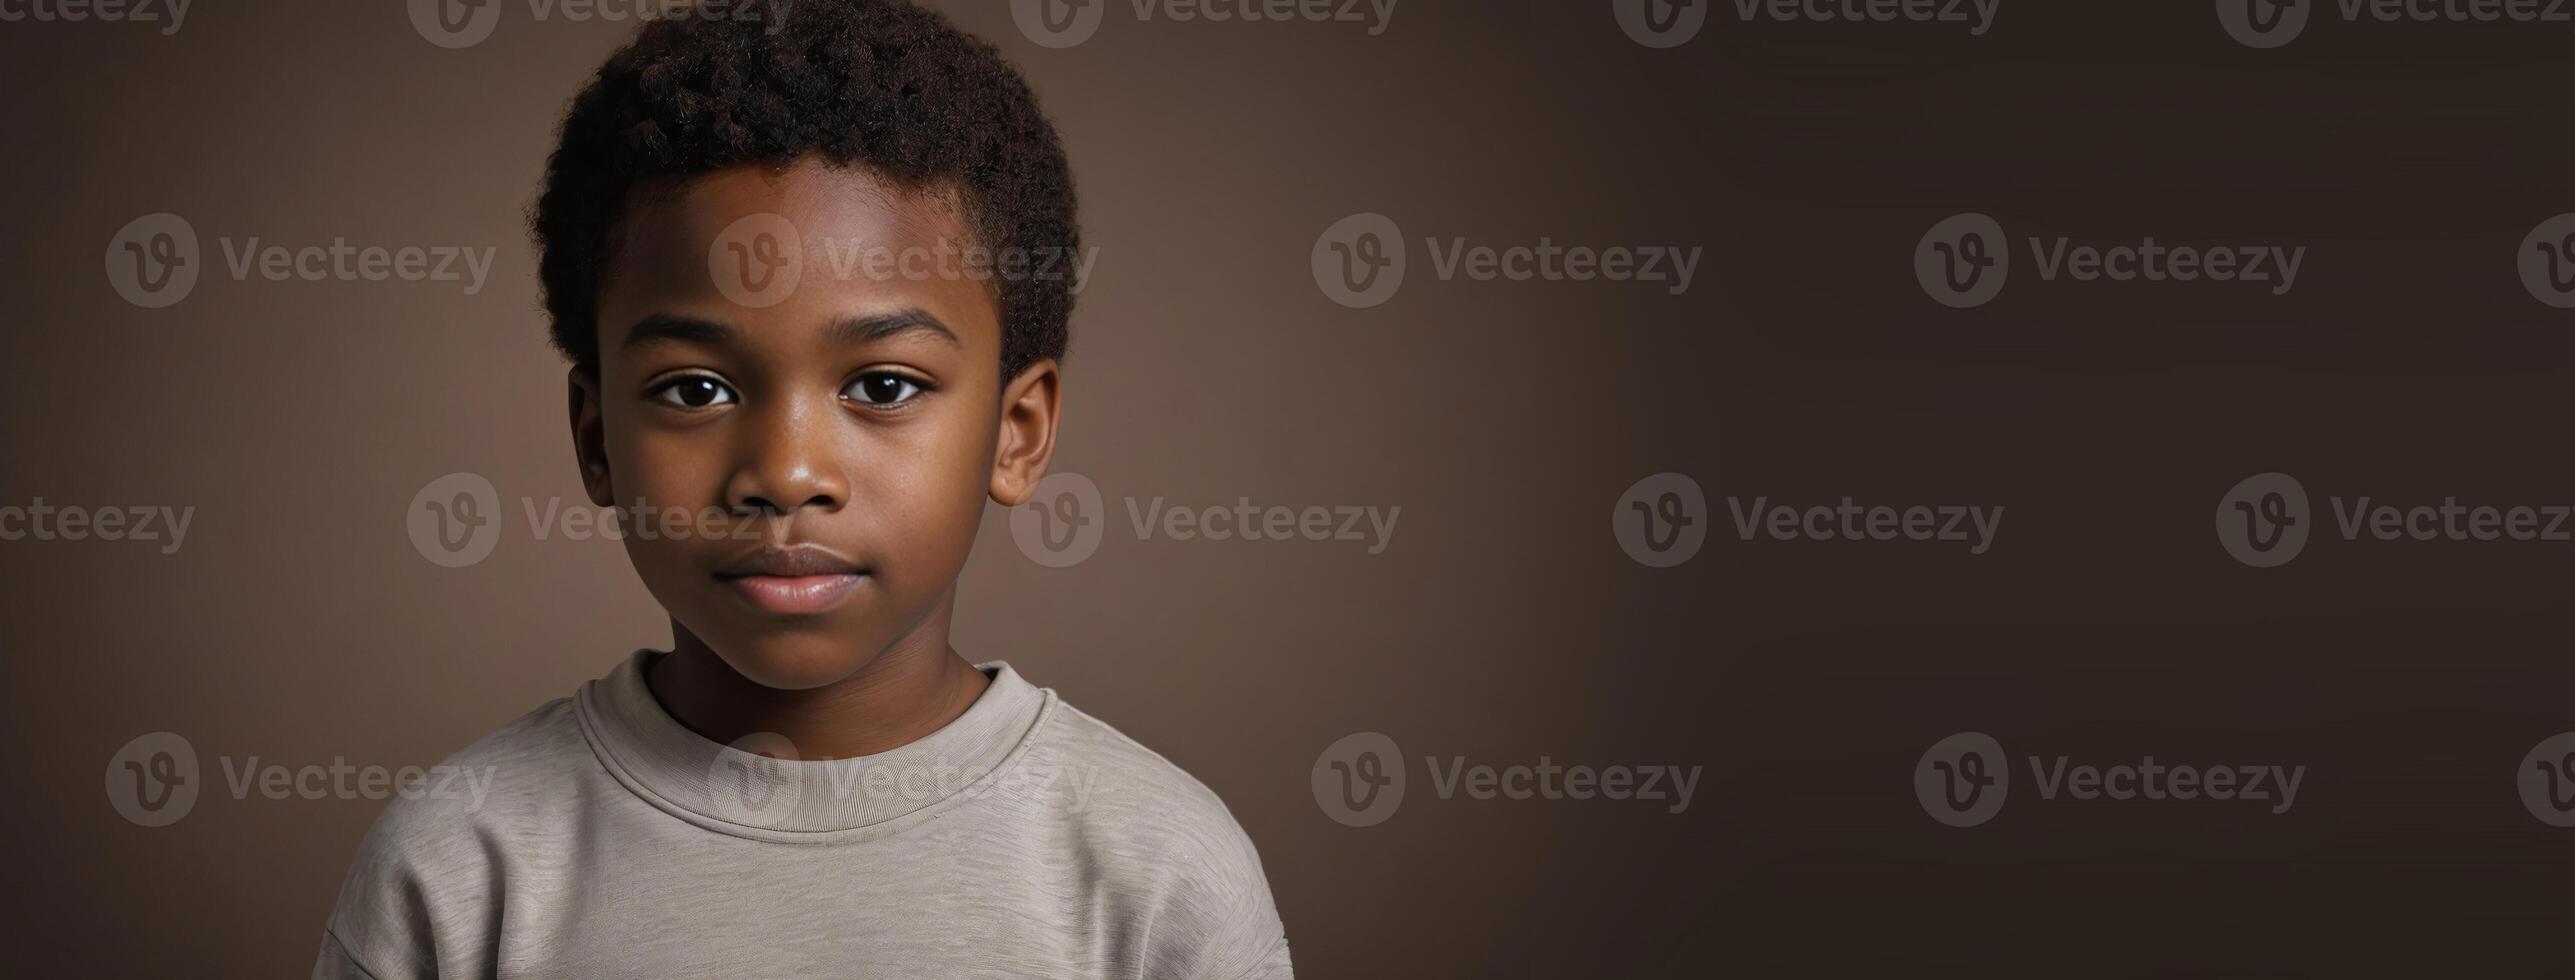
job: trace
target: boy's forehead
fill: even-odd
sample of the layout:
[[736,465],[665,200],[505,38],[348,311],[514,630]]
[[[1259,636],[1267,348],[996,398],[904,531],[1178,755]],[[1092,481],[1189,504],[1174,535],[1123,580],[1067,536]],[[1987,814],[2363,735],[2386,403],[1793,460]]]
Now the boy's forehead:
[[682,180],[639,184],[623,222],[629,244],[710,244],[743,218],[772,214],[788,218],[805,238],[864,244],[937,246],[942,239],[961,247],[966,231],[955,193],[945,186],[911,187],[893,182],[867,168],[839,167],[806,158],[783,168],[747,164]]
[[[908,187],[861,168],[840,167],[806,159],[784,168],[745,165],[673,182],[640,185],[632,195],[618,228],[602,281],[603,299],[623,298],[650,306],[726,297],[754,309],[763,305],[759,291],[790,280],[796,293],[835,293],[863,299],[871,306],[897,303],[939,308],[943,319],[980,319],[997,314],[990,282],[965,274],[973,244],[954,192],[944,187]],[[796,270],[781,280],[785,264]]]

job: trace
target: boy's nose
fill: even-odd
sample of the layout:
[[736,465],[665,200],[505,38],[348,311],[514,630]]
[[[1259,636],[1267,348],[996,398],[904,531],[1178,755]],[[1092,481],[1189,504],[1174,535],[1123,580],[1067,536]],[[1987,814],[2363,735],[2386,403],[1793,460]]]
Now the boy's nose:
[[736,512],[786,514],[805,506],[836,511],[847,499],[848,488],[834,451],[836,434],[828,422],[828,413],[782,405],[773,418],[763,419],[746,433],[750,441],[726,488],[726,503]]

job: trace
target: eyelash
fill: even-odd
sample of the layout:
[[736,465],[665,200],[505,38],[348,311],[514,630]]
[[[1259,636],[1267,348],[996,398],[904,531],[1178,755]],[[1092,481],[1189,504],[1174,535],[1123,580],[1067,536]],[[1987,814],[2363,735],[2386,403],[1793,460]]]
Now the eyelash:
[[[668,406],[685,411],[703,411],[739,400],[731,388],[715,377],[704,374],[683,374],[665,380],[653,386],[647,393],[648,398]],[[690,405],[678,400],[676,393],[682,385],[691,382],[703,382],[712,386],[720,393],[721,401],[712,401],[705,405]]]
[[[872,379],[892,380],[900,386],[897,390],[900,396],[888,402],[874,402],[861,399],[853,399],[864,405],[881,410],[897,410],[908,406],[914,401],[933,390],[933,386],[919,377],[880,369],[861,373],[842,389],[844,397]],[[910,389],[908,394],[900,393],[905,389]]]
[[[871,370],[860,374],[842,389],[842,398],[882,411],[900,410],[936,388],[931,383],[915,376],[887,370]],[[653,386],[647,393],[648,398],[678,410],[692,412],[709,410],[738,402],[740,397],[723,381],[711,375],[693,373],[674,376]],[[898,397],[886,402],[869,401],[851,394],[853,390],[869,380],[890,380],[899,384]],[[703,405],[690,405],[676,397],[681,385],[700,381],[717,389],[714,399]]]

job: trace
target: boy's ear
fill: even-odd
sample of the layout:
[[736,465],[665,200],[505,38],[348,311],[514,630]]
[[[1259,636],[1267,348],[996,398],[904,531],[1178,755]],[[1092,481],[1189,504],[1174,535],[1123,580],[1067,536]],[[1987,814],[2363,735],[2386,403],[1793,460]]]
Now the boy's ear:
[[597,507],[612,507],[614,499],[605,450],[599,386],[597,380],[576,367],[568,372],[568,392],[571,433],[582,480],[589,498]]
[[1060,404],[1060,373],[1056,360],[1044,357],[1029,366],[1006,384],[1003,393],[990,490],[991,499],[1006,507],[1016,507],[1030,499],[1047,470],[1055,440]]

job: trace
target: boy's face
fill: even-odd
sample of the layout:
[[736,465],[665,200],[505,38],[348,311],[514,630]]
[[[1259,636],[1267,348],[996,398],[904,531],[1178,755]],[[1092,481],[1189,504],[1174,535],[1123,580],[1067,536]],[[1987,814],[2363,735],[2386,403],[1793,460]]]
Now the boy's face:
[[627,512],[626,548],[645,585],[684,629],[747,678],[776,689],[811,689],[847,678],[891,647],[944,641],[945,616],[987,498],[1015,507],[1031,494],[1051,451],[1057,404],[1055,364],[1044,360],[1013,378],[1000,377],[1001,333],[994,283],[971,276],[955,253],[971,240],[947,194],[902,189],[867,173],[805,160],[781,172],[741,166],[632,198],[602,280],[598,309],[599,377],[572,376],[572,421],[584,477],[593,502]]

